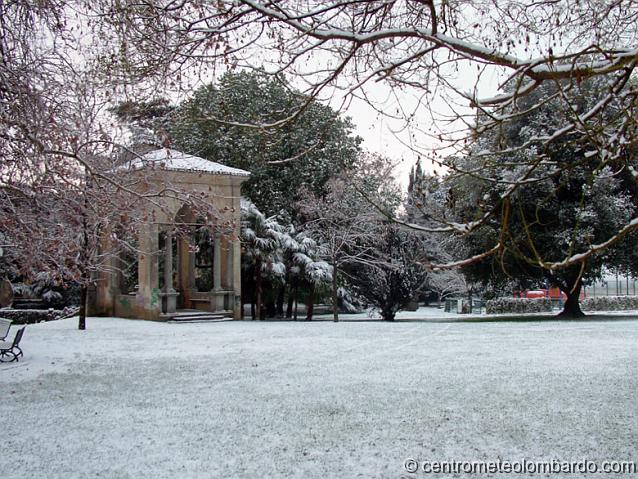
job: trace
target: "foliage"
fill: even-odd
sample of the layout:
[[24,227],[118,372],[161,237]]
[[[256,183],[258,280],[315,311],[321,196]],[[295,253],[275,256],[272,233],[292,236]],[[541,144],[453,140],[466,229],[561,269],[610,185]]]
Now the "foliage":
[[68,307],[62,310],[44,309],[17,309],[3,310],[2,317],[13,321],[13,325],[33,324],[61,319],[77,314],[77,308]]
[[242,226],[241,230],[242,238],[242,243],[245,249],[244,256],[246,264],[259,265],[264,273],[271,273],[277,276],[281,275],[284,267],[281,262],[280,251],[280,239],[283,233],[283,228],[274,217],[266,217],[257,207],[247,200],[242,200]]
[[599,296],[597,297],[590,297],[581,301],[581,306],[583,310],[590,311],[627,311],[638,310],[638,296]]
[[[303,90],[269,111],[277,114],[273,122],[248,115],[241,121],[220,124],[251,131],[249,153],[283,150],[275,161],[309,157],[322,148],[315,138],[295,135],[287,149],[272,138],[308,113],[317,99],[347,102],[361,98],[386,115],[400,120],[411,135],[409,144],[452,173],[459,188],[472,191],[464,201],[456,191],[447,199],[457,218],[433,216],[440,224],[421,228],[460,234],[482,231],[454,263],[466,265],[501,253],[493,263],[527,272],[568,270],[565,282],[577,286],[581,266],[592,272],[600,259],[634,264],[634,246],[630,234],[638,229],[636,213],[624,207],[628,191],[633,205],[636,182],[635,155],[630,152],[638,137],[636,115],[638,91],[633,80],[638,58],[636,43],[638,6],[634,1],[605,4],[595,0],[472,2],[466,0],[438,2],[407,0],[401,2],[224,0],[183,2],[100,0],[88,2],[50,0],[5,2],[0,5],[3,73],[0,79],[1,227],[10,242],[20,245],[23,274],[60,270],[86,285],[103,265],[97,246],[101,234],[119,225],[118,214],[107,217],[105,210],[126,213],[125,204],[109,205],[128,185],[108,174],[113,139],[102,112],[115,101],[159,91],[171,95],[195,81],[234,68],[255,68],[256,58],[280,85],[283,73]],[[255,189],[255,198],[269,215],[290,207],[283,194],[270,195],[269,187],[290,184],[295,192],[309,169]],[[558,248],[545,248],[544,224],[564,225]],[[458,155],[441,157],[420,147],[431,140],[457,149]],[[375,104],[370,95],[378,81],[384,84],[393,103]],[[586,97],[582,88],[591,78],[601,78],[599,95]],[[485,99],[481,78],[496,78],[497,94]],[[598,199],[610,207],[588,207],[598,202],[589,187],[606,190]],[[332,149],[315,161],[333,163]],[[569,195],[583,199],[583,207],[564,199]],[[518,208],[540,198],[539,208]],[[482,140],[497,133],[507,142]],[[251,112],[240,97],[234,104]],[[308,119],[311,133],[320,122]],[[464,158],[470,143],[473,159]],[[554,204],[571,204],[568,212]],[[137,201],[149,201],[148,195],[138,195]],[[509,227],[514,216],[521,227]],[[470,76],[474,87],[461,84]],[[589,227],[598,222],[606,228]],[[538,195],[529,195],[536,185]]]
[[[438,224],[451,221],[453,215],[446,204],[449,192],[449,187],[444,178],[424,172],[420,158],[410,172],[405,206],[407,223],[434,228]],[[464,254],[463,245],[456,236],[449,233],[426,232],[421,234],[429,262],[435,264],[443,264],[450,263]],[[464,295],[472,289],[470,283],[461,268],[450,268],[431,271],[428,277],[427,286],[428,290],[436,294],[439,301],[450,295]]]
[[379,227],[379,234],[370,238],[371,254],[374,260],[364,264],[358,264],[351,268],[346,269],[347,278],[357,294],[379,310],[383,319],[389,321],[393,321],[395,314],[413,300],[418,293],[423,287],[427,278],[426,270],[419,262],[422,246],[418,237],[411,233],[403,230],[395,224],[387,223]]
[[60,309],[66,306],[75,305],[79,304],[79,289],[77,283],[69,282],[60,283],[59,279],[50,275],[47,271],[42,271],[27,283],[15,283],[13,286],[15,294],[23,299],[39,299],[43,300],[45,308],[53,308]]
[[385,214],[392,216],[400,200],[400,194],[392,176],[393,166],[388,159],[379,155],[368,154],[363,155],[358,169],[344,172],[341,176],[330,180],[326,185],[327,192],[323,195],[318,195],[309,190],[304,190],[297,205],[300,213],[300,218],[304,220],[303,228],[319,241],[318,255],[332,266],[332,301],[334,321],[338,321],[339,293],[342,270],[355,268],[359,265],[376,264],[377,260],[373,253],[375,236],[381,234],[381,221]]
[[[443,171],[452,170],[470,180],[481,171],[507,162],[508,153],[492,142],[470,169],[460,169],[453,156],[439,157],[437,145],[431,150],[423,145],[437,143],[453,148],[463,156],[469,143],[479,142],[485,132],[515,127],[522,119],[537,116],[549,100],[555,107],[551,122],[517,146],[521,153],[518,174],[485,178],[505,201],[539,171],[536,153],[551,150],[557,142],[577,150],[585,136],[600,155],[622,160],[626,147],[638,139],[635,108],[638,92],[631,80],[638,60],[636,18],[638,3],[616,2],[602,5],[596,0],[544,0],[529,4],[513,0],[476,2],[465,0],[437,2],[414,0],[383,2],[296,0],[282,2],[247,0],[175,5],[170,11],[154,0],[138,5],[114,6],[112,0],[101,0],[92,5],[96,12],[112,12],[104,29],[117,40],[109,48],[129,74],[166,76],[166,72],[207,65],[213,68],[230,65],[252,68],[258,54],[262,64],[276,75],[287,73],[313,98],[325,97],[341,100],[362,99],[383,114],[402,123],[411,148],[440,165]],[[580,263],[638,228],[638,221],[627,221],[609,230],[604,242],[586,245],[555,262],[557,269]],[[579,101],[581,84],[591,78],[601,78],[605,88],[598,101],[585,104]],[[494,218],[492,211],[470,221],[445,222],[437,228],[462,234]],[[375,101],[376,84],[382,83],[388,99]],[[569,175],[570,164],[556,163],[554,169]],[[590,173],[596,173],[599,164],[581,164]],[[613,119],[603,113],[612,107],[618,112]],[[461,259],[467,264],[483,257],[478,255]],[[483,253],[495,254],[500,248],[492,247]],[[206,28],[190,28],[205,21]]]
[[[409,133],[411,148],[470,181],[480,172],[507,163],[508,152],[491,143],[471,169],[461,169],[453,156],[442,158],[422,146],[440,142],[464,154],[466,146],[487,132],[515,125],[523,118],[533,118],[550,99],[558,107],[547,126],[519,143],[521,169],[514,175],[484,177],[505,204],[528,180],[549,165],[537,162],[537,153],[553,149],[557,142],[577,151],[584,138],[596,148],[599,163],[580,162],[586,176],[597,175],[607,157],[631,167],[624,151],[637,140],[636,104],[638,92],[633,81],[637,60],[637,2],[602,2],[595,0],[543,0],[529,4],[513,0],[476,2],[467,0],[433,2],[417,0],[394,2],[229,0],[184,2],[97,0],[91,2],[50,0],[34,2],[19,0],[0,4],[0,44],[3,54],[3,74],[0,79],[2,174],[2,226],[18,244],[22,210],[5,206],[55,190],[59,195],[65,186],[76,192],[58,202],[61,211],[86,218],[77,195],[78,170],[97,178],[107,171],[94,163],[112,142],[109,121],[98,120],[108,104],[161,91],[169,96],[191,88],[194,81],[232,69],[264,68],[279,82],[284,73],[304,95],[292,94],[294,112],[285,114],[274,108],[278,121],[251,130],[268,132],[302,116],[317,98],[344,105],[361,98],[386,116],[398,119]],[[75,256],[80,248],[58,248],[50,243],[66,229],[54,227],[61,221],[46,221],[54,202],[31,202],[29,219],[43,227],[30,225],[31,251],[45,251],[35,256],[34,270],[60,256]],[[603,242],[575,243],[568,256],[553,261],[556,269],[580,264],[638,230],[638,222],[633,218],[608,230]],[[598,102],[579,104],[580,84],[593,77],[602,78],[606,89]],[[445,222],[437,227],[462,234],[494,219],[498,209],[463,222]],[[302,140],[278,159],[288,159],[319,146]],[[274,214],[289,205],[275,197],[263,210]],[[556,176],[569,176],[572,163],[555,163]],[[372,94],[381,83],[390,100],[375,102]],[[499,87],[486,98],[483,77]],[[457,260],[467,264],[485,256],[475,255]],[[493,244],[482,252],[494,254],[502,250]],[[539,93],[553,85],[557,90],[548,96]],[[296,175],[282,179],[296,185]],[[88,202],[101,204],[97,194]],[[615,115],[602,114],[613,107]],[[277,150],[279,144],[263,142]]]
[[294,282],[304,282],[318,287],[328,283],[332,280],[333,271],[331,266],[320,258],[320,253],[321,245],[305,231],[297,232],[294,226],[290,225],[285,234],[280,237],[280,244],[283,254],[286,259],[286,264],[288,272],[288,280]]
[[[473,176],[452,174],[446,181],[449,186],[446,203],[456,215],[458,222],[473,222],[482,219],[471,233],[461,237],[465,256],[480,256],[482,252],[497,249],[498,253],[466,267],[465,271],[471,279],[494,283],[507,282],[512,277],[533,283],[546,281],[561,288],[568,296],[565,314],[580,316],[578,297],[582,283],[598,277],[603,266],[627,266],[628,251],[636,251],[636,240],[630,236],[608,246],[604,252],[580,258],[575,262],[562,263],[564,259],[603,243],[609,238],[609,232],[618,230],[638,213],[635,181],[627,163],[636,164],[630,148],[622,157],[609,157],[590,142],[590,137],[584,134],[571,134],[581,140],[575,149],[572,137],[570,142],[557,140],[543,152],[520,148],[526,141],[561,123],[560,112],[549,99],[543,108],[501,129],[484,132],[476,147],[471,149],[465,157],[455,159],[454,164],[459,171],[481,171]],[[600,99],[600,86],[592,82],[582,82],[574,109],[586,110]],[[556,88],[543,85],[527,97],[520,100],[522,107],[537,100],[537,95],[552,98]],[[503,153],[486,168],[486,163],[480,159],[489,151],[499,147]],[[498,188],[487,178],[498,177],[502,184]],[[537,165],[530,171],[529,164],[532,160]]]
[[551,299],[543,298],[519,298],[503,297],[487,301],[485,306],[487,314],[497,314],[514,313],[518,314],[544,312],[552,312],[552,303]]
[[324,184],[335,174],[354,165],[359,151],[359,138],[352,136],[353,126],[349,119],[341,117],[329,107],[315,101],[308,103],[294,121],[269,129],[252,126],[275,123],[284,119],[309,99],[294,90],[280,77],[271,77],[261,72],[226,73],[218,83],[204,86],[195,91],[192,97],[180,105],[167,123],[166,128],[174,144],[177,148],[213,161],[251,171],[251,177],[242,186],[242,193],[267,215],[280,214],[294,216],[294,204],[301,188],[307,188],[318,194],[325,192]]
[[294,225],[281,225],[275,217],[267,217],[253,204],[247,200],[242,200],[242,220],[241,237],[243,250],[242,259],[242,267],[245,273],[244,278],[245,290],[253,293],[258,316],[263,319],[262,305],[264,297],[269,296],[273,301],[277,287],[289,286],[289,295],[306,295],[312,300],[314,291],[332,281],[332,267],[318,258],[316,241],[306,233],[295,231]]

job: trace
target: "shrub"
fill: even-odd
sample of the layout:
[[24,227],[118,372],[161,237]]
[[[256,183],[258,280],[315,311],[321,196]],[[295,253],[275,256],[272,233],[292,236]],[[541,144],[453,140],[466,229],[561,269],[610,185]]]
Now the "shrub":
[[591,311],[609,311],[632,310],[638,310],[638,296],[602,296],[600,297],[588,298],[581,301],[581,309]]
[[50,309],[46,310],[40,309],[16,309],[6,308],[0,309],[0,317],[12,320],[13,324],[33,324],[41,322],[53,321],[71,316],[77,314],[77,308],[68,307],[61,310],[56,310]]
[[550,299],[546,298],[518,298],[503,297],[487,301],[485,306],[487,314],[520,313],[527,313],[548,312],[552,312],[552,303]]

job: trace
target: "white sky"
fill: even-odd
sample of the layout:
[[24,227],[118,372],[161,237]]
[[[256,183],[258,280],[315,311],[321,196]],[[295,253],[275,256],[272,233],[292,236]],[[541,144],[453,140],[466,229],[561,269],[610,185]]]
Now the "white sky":
[[[419,130],[411,130],[415,135],[412,139],[409,131],[402,131],[402,122],[382,115],[363,100],[355,98],[343,113],[351,117],[356,129],[356,133],[364,139],[363,147],[370,151],[379,153],[396,161],[396,177],[400,184],[406,189],[410,170],[416,163],[420,154],[415,149],[422,151],[422,166],[429,171],[433,165],[427,158],[427,149],[438,148],[436,142]],[[393,113],[397,109],[397,100],[388,95],[389,88],[387,84],[369,83],[368,90],[370,96],[384,105],[383,109]],[[487,97],[495,94],[502,79],[498,76],[503,72],[495,71],[482,76],[478,84],[479,97]],[[471,92],[477,81],[476,70],[465,66],[456,75],[455,85],[463,91]],[[394,94],[408,111],[414,108],[419,104],[408,92],[395,91]],[[441,113],[449,112],[449,106],[438,96],[430,106],[435,111]],[[432,120],[426,112],[419,112],[419,129],[425,130],[432,126]],[[469,106],[465,101],[461,108],[466,108],[465,112],[470,112]],[[333,101],[333,107],[337,108],[338,104]]]

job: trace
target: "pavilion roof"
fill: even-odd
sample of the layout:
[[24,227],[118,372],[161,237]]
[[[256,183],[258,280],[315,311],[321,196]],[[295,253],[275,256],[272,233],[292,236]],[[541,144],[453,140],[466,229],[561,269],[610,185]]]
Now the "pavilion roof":
[[138,169],[143,167],[152,166],[159,169],[174,171],[187,171],[198,172],[216,175],[220,175],[241,176],[245,177],[250,176],[250,172],[240,169],[231,167],[199,157],[181,152],[177,150],[166,148],[163,148],[151,151],[133,160],[129,163],[128,167],[132,169]]

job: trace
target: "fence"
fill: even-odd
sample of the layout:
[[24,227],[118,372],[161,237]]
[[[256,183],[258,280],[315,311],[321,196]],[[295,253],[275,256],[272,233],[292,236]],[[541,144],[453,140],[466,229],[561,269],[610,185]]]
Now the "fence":
[[614,275],[616,276],[606,276],[603,280],[584,287],[585,294],[587,297],[610,296],[635,296],[638,292],[638,287],[636,278],[631,278],[628,276]]

